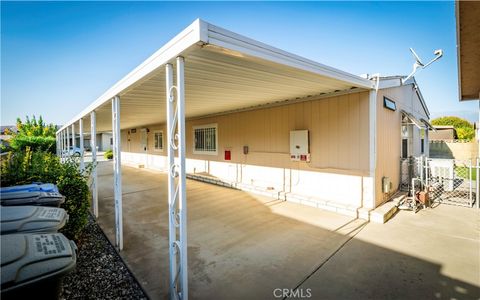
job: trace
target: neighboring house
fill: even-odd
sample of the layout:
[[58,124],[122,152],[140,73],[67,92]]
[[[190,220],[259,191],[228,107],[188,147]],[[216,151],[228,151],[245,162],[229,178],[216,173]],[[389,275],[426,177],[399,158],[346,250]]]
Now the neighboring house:
[[16,133],[17,131],[17,127],[14,125],[9,125],[7,126],[1,126],[0,129],[0,134],[3,135],[7,135],[11,133]]
[[12,136],[11,133],[16,133],[17,131],[17,130],[16,126],[10,125],[12,126],[1,126],[0,131],[0,144],[3,146],[9,146],[9,140],[10,140]]
[[[200,180],[202,176],[215,177],[238,188],[270,195],[277,198],[357,216],[359,208],[369,210],[378,206],[395,193],[400,183],[400,158],[428,154],[429,111],[414,77],[404,82],[404,76],[376,77],[360,77],[294,55],[198,20],[185,30],[63,127],[58,133],[63,134],[66,128],[82,119],[86,132],[90,131],[91,112],[96,114],[96,131],[112,129],[112,97],[120,96],[120,142],[122,163],[169,171],[167,156],[169,134],[166,127],[165,91],[166,63],[175,63],[175,58],[181,56],[185,62],[186,170]],[[384,176],[390,179],[393,189],[383,190]]]
[[455,128],[453,126],[443,125],[433,125],[433,126],[435,130],[430,130],[429,133],[429,137],[430,141],[450,141],[454,140],[458,138],[457,135]]
[[[112,133],[98,133],[96,136],[96,140],[97,150],[100,151],[104,151],[111,150],[113,142],[112,137]],[[87,151],[91,151],[91,149],[90,144],[91,146],[90,139],[91,141],[90,135],[85,135],[84,138],[84,146]],[[79,134],[76,134],[76,146],[80,146],[80,138]]]
[[7,135],[1,134],[0,137],[0,144],[3,146],[9,146],[9,140],[10,140],[12,136],[11,135]]

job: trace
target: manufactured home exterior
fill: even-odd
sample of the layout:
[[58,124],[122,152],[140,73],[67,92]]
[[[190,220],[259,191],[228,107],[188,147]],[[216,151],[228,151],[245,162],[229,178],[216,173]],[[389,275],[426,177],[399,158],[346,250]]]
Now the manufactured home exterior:
[[[191,119],[186,122],[186,138],[187,172],[197,179],[211,176],[234,187],[268,195],[278,199],[296,202],[345,214],[357,216],[357,210],[363,206],[364,179],[369,176],[369,92],[357,92],[300,101],[292,104],[277,104]],[[400,157],[405,157],[428,155],[428,128],[425,122],[429,119],[428,111],[415,82],[402,85],[402,77],[380,79],[385,88],[379,89],[377,99],[377,143],[376,196],[373,208],[388,200],[396,191],[400,183]],[[168,166],[165,147],[168,136],[165,124],[159,123],[137,128],[124,129],[121,133],[123,162],[130,165],[167,171]],[[308,130],[310,162],[295,161],[290,158],[290,131]],[[199,129],[211,129],[215,141],[211,152],[195,151],[195,132]],[[402,117],[407,114],[414,117],[419,126],[409,120],[406,125],[409,136],[402,139]],[[382,191],[382,177],[389,177],[394,188],[387,194]],[[387,109],[384,104],[384,97],[396,103],[396,110]],[[402,140],[407,141],[407,153],[402,153]]]
[[[186,98],[194,104],[186,104],[185,152],[187,176],[195,179],[220,182],[229,186],[268,195],[278,199],[296,202],[355,216],[361,208],[371,210],[389,199],[398,189],[400,178],[400,158],[428,154],[429,111],[414,78],[369,76],[360,77],[318,64],[326,74],[319,78],[308,72],[295,70],[289,60],[298,59],[301,67],[309,61],[275,49],[275,55],[281,54],[288,58],[287,65],[279,67],[271,61],[258,59],[263,56],[254,51],[255,58],[229,50],[220,50],[213,42],[228,35],[236,39],[241,39],[251,47],[254,41],[199,20],[186,29],[198,28],[202,39],[206,27],[212,35],[208,43],[202,42],[186,48],[184,57],[186,72]],[[121,96],[119,114],[121,118],[119,140],[121,163],[166,171],[170,169],[167,150],[169,136],[161,102],[166,92],[163,88],[165,76],[148,65],[159,55],[155,54],[132,73],[138,73],[137,69],[150,69],[151,75],[133,83],[131,73],[110,90],[115,90],[124,81],[128,82]],[[72,127],[80,119],[85,120],[83,127],[92,129],[89,121],[91,112],[98,114],[95,127],[104,136],[113,129],[109,105],[105,104],[107,92],[71,122]],[[291,138],[303,134],[302,153],[294,153],[299,146]],[[347,81],[341,82],[328,78],[334,71]],[[391,188],[386,191],[383,182],[385,176],[391,183]],[[184,32],[191,34],[192,30],[186,30],[166,46],[183,37]],[[68,124],[58,132],[68,136]],[[96,147],[105,143],[97,140]],[[263,43],[262,49],[271,49]]]
[[[84,132],[96,137],[97,133],[112,132],[113,164],[113,184],[115,212],[115,243],[119,250],[123,249],[122,180],[121,163],[165,171],[168,177],[166,188],[168,197],[170,258],[170,291],[183,299],[188,299],[187,254],[187,177],[219,184],[356,217],[369,219],[371,211],[391,197],[399,187],[401,158],[428,153],[428,110],[414,78],[370,76],[357,76],[259,42],[198,19],[176,36],[58,130],[57,150],[64,157],[70,147],[70,140],[78,131],[80,148],[84,147]],[[94,215],[98,216],[98,178],[95,166],[92,171],[92,204]],[[96,165],[96,139],[91,139],[92,161]]]

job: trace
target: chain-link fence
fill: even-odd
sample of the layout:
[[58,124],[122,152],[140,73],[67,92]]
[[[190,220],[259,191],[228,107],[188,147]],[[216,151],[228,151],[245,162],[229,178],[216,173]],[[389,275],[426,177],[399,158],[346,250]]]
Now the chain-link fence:
[[472,160],[438,159],[427,159],[426,164],[427,171],[426,184],[428,186],[430,198],[434,201],[449,204],[472,207],[477,195],[477,167]]
[[415,184],[415,191],[427,190],[431,201],[471,207],[477,202],[478,207],[479,177],[479,172],[478,159],[474,160],[441,159],[421,157],[412,157],[400,160],[400,190],[410,192],[412,191],[412,184]]
[[425,171],[424,165],[425,157],[410,157],[408,158],[402,158],[400,161],[400,173],[401,171],[400,178],[400,190],[408,192],[411,190],[412,180],[413,178],[417,178],[423,180],[425,174],[424,169]]

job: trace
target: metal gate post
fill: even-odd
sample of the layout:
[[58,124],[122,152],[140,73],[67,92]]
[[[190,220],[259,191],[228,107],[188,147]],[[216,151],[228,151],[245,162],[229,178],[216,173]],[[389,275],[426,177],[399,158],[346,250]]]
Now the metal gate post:
[[423,190],[425,185],[424,178],[424,156],[422,155],[421,154],[420,159],[418,166],[419,173],[421,182],[421,187],[419,187]]
[[[170,63],[166,65],[167,117],[168,147],[169,176],[168,183],[169,223],[170,278],[170,299],[188,299],[188,277],[187,254],[187,218],[186,195],[186,177],[185,156],[186,152],[185,143],[185,101],[184,78],[184,57],[177,57],[176,62],[177,72],[176,85],[173,85],[173,67]],[[175,150],[178,150],[178,158],[177,163],[175,163]],[[176,89],[176,102],[173,92]]]
[[472,181],[472,159],[469,159],[469,165],[468,169],[469,175],[468,173],[469,183],[469,197],[470,207],[473,207],[473,197],[472,188],[473,190]]
[[92,171],[92,201],[93,211],[95,218],[98,218],[98,199],[97,176],[97,160],[96,137],[96,114],[93,110],[90,114],[91,122],[91,136],[90,141],[92,156],[92,162],[93,166]]
[[121,172],[120,131],[120,106],[119,108],[120,96],[115,96],[112,100],[112,122],[113,144],[113,154],[114,164],[113,168],[114,172],[114,191],[115,213],[116,241],[116,245],[120,252],[123,248],[123,240],[122,199]]
[[476,205],[478,210],[480,207],[480,202],[479,204],[480,196],[480,163],[480,159],[478,156],[476,159]]
[[80,118],[79,121],[79,133],[80,139],[79,143],[80,153],[80,169],[83,173],[84,169],[84,144],[83,125],[83,118]]

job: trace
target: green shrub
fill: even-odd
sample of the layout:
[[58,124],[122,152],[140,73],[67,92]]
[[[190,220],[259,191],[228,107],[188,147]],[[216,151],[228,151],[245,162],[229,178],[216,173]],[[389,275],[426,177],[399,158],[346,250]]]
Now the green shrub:
[[28,148],[24,151],[12,151],[2,157],[1,164],[1,186],[6,186],[23,184],[27,184],[36,181],[56,183],[61,174],[62,166],[58,157],[49,152],[33,152]]
[[113,159],[113,151],[111,150],[107,150],[104,154],[104,158],[107,159]]
[[56,140],[54,137],[32,136],[17,135],[11,139],[11,143],[10,145],[12,149],[17,151],[26,150],[28,146],[32,151],[46,151],[52,153],[56,153]]
[[79,172],[78,162],[74,160],[69,160],[62,164],[57,156],[49,152],[42,151],[32,152],[27,146],[26,151],[14,151],[1,158],[1,186],[6,186],[22,184],[27,184],[35,181],[49,183],[53,183],[57,185],[61,194],[65,196],[65,202],[62,206],[69,215],[69,221],[61,231],[70,239],[78,240],[83,229],[87,222],[90,199],[87,181],[92,165],[88,164],[85,172]]
[[67,237],[77,240],[79,237],[88,221],[90,198],[90,194],[87,182],[87,178],[84,173],[80,172],[78,164],[73,160],[69,160],[63,164],[62,171],[57,183],[60,193],[65,196],[65,202],[62,206],[67,212],[69,215],[69,220],[62,231]]
[[432,120],[431,123],[434,125],[445,125],[452,126],[456,129],[458,139],[473,140],[475,136],[475,132],[473,124],[466,120],[458,117],[450,116],[440,117]]

